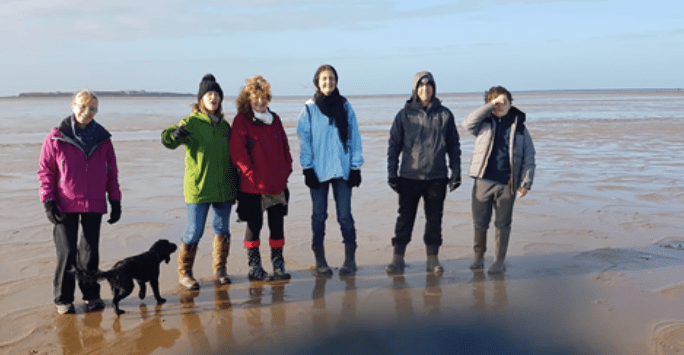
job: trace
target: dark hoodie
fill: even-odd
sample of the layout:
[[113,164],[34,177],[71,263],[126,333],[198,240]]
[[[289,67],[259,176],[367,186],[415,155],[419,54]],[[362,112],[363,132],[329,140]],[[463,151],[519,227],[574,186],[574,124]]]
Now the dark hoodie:
[[[430,180],[445,179],[449,177],[446,157],[449,156],[448,165],[451,171],[451,176],[460,176],[460,149],[459,136],[456,129],[453,115],[449,109],[441,105],[440,101],[434,95],[429,107],[424,107],[418,98],[416,93],[419,82],[422,78],[427,77],[430,84],[436,87],[434,79],[429,72],[419,72],[414,77],[411,97],[406,103],[403,109],[398,112],[391,127],[388,151],[388,179],[400,177],[416,180]],[[401,166],[399,166],[399,159],[401,155]]]

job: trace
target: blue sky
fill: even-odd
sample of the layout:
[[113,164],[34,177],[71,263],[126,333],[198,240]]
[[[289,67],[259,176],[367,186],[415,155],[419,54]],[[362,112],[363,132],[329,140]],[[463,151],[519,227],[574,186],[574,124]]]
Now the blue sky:
[[677,0],[624,1],[602,0],[447,0],[376,1],[280,0],[220,1],[198,0],[3,0],[0,6],[0,33],[3,49],[0,58],[0,97],[33,91],[130,90],[196,92],[201,77],[209,71],[216,76],[226,95],[236,95],[245,79],[259,73],[271,82],[275,95],[307,95],[313,92],[312,76],[319,65],[327,62],[337,68],[342,95],[383,94],[409,94],[413,73],[426,69],[435,74],[438,92],[480,92],[493,85],[504,85],[513,91],[532,90],[638,88],[682,88],[684,75],[684,2]]

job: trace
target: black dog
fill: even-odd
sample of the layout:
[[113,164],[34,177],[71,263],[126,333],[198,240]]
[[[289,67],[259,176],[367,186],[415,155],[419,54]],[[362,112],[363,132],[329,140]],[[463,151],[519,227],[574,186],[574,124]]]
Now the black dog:
[[146,293],[146,287],[145,282],[149,282],[158,305],[163,303],[167,300],[160,296],[158,280],[160,273],[160,265],[162,261],[169,263],[171,254],[177,250],[177,245],[165,239],[160,239],[153,244],[149,251],[118,261],[109,271],[99,271],[95,273],[96,279],[107,279],[110,285],[113,295],[113,303],[117,316],[126,312],[119,308],[119,302],[131,294],[134,288],[133,280],[135,279],[140,287],[139,298],[144,300]]

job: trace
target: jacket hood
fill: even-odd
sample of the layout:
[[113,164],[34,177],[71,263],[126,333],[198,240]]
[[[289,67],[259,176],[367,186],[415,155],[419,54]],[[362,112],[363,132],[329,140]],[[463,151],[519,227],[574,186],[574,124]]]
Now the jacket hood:
[[[72,127],[71,123],[73,119],[73,116],[68,116],[59,125],[58,129],[62,136],[67,137],[70,139],[75,139],[75,136]],[[98,124],[94,119],[91,124],[95,125],[94,128],[95,139],[96,145],[110,138],[111,134],[102,126]]]
[[518,117],[518,121],[516,131],[519,133],[523,133],[525,126],[524,124],[526,120],[526,115],[525,113],[514,106],[511,106],[509,113],[510,114],[514,117]]
[[432,85],[434,93],[433,94],[433,100],[436,96],[437,91],[436,88],[436,84],[433,76],[430,72],[426,71],[422,71],[415,74],[413,80],[411,99],[408,101],[414,101],[418,100],[417,95],[417,89],[422,79],[425,78],[429,81],[427,82]]

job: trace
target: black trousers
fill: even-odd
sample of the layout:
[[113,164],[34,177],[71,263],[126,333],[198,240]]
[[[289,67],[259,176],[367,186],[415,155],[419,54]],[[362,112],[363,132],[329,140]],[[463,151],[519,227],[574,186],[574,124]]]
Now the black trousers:
[[[54,289],[54,304],[70,304],[74,302],[74,294],[77,277],[74,269],[93,271],[97,270],[99,266],[99,244],[102,213],[66,213],[66,218],[64,222],[54,226],[53,233],[57,256],[57,264],[53,283]],[[78,285],[84,300],[100,299],[100,284],[93,280],[79,280]],[[81,224],[81,233],[79,238],[78,228]]]
[[424,243],[427,245],[442,245],[442,221],[444,202],[446,195],[447,179],[432,180],[416,180],[400,178],[399,187],[399,203],[398,216],[395,228],[395,236],[392,240],[392,245],[400,244],[405,245],[410,242],[417,212],[418,205],[421,198],[423,199],[424,210],[426,221],[424,233]]
[[[237,212],[240,219],[245,220],[251,233],[245,235],[245,239],[244,244],[247,249],[260,246],[260,234],[264,220],[263,215],[264,213],[261,208],[261,195],[255,194],[239,193],[238,198],[238,205]],[[266,209],[267,219],[270,233],[269,244],[272,247],[282,247],[284,243],[284,217],[287,213],[287,207],[281,204],[277,204]]]

